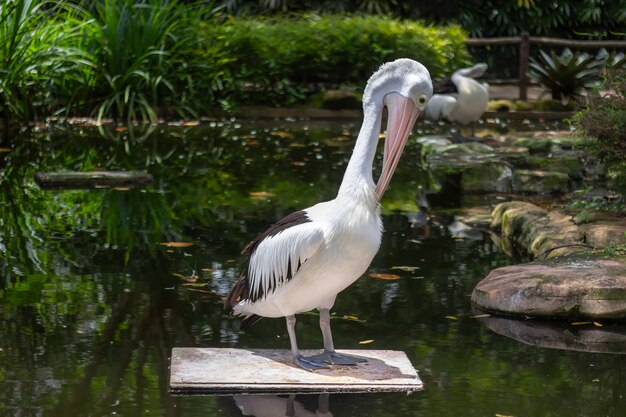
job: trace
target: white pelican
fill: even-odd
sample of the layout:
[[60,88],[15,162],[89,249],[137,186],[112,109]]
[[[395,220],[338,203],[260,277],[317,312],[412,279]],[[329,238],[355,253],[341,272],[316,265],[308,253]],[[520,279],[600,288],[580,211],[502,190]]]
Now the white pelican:
[[435,88],[435,93],[429,101],[425,110],[425,117],[430,120],[436,121],[445,120],[462,124],[471,123],[471,136],[474,137],[475,133],[474,122],[478,121],[485,111],[489,100],[489,88],[488,84],[479,82],[474,79],[483,75],[487,69],[487,65],[482,62],[471,67],[458,70],[454,72],[451,78],[451,83],[445,83],[439,88]]
[[[352,365],[365,360],[335,353],[330,326],[330,309],[334,304],[337,294],[358,279],[366,270],[379,248],[382,231],[379,202],[388,185],[418,114],[423,110],[432,94],[432,83],[427,69],[418,62],[408,59],[400,59],[383,65],[369,79],[363,95],[364,119],[336,198],[287,215],[247,245],[242,252],[250,257],[240,278],[226,298],[225,307],[232,307],[235,314],[246,316],[242,323],[242,329],[265,317],[286,317],[294,364],[308,370],[328,368],[328,364]],[[299,353],[295,333],[296,314],[314,310],[319,309],[324,348],[323,354],[305,358]],[[373,179],[372,168],[380,133],[384,106],[388,111],[386,136],[384,147],[382,172],[376,186]]]

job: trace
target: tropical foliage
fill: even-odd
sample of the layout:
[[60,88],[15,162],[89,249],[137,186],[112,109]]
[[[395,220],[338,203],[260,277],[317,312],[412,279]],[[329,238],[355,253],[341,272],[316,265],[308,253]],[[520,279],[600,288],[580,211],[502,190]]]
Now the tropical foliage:
[[197,115],[208,108],[243,103],[292,103],[305,99],[315,83],[344,83],[361,87],[365,79],[384,61],[401,56],[416,57],[436,75],[465,63],[468,55],[462,42],[466,35],[457,27],[440,28],[381,17],[320,16],[308,15],[268,19],[227,19],[220,14],[221,9],[206,1],[158,0],[102,0],[78,3],[59,0],[10,0],[0,5],[0,111],[7,120],[26,121],[53,114],[96,116],[100,122],[106,118],[129,121],[153,122],[160,117]]
[[67,94],[73,81],[80,77],[80,69],[85,63],[85,52],[76,47],[79,38],[82,19],[76,8],[65,5],[34,0],[8,0],[0,3],[0,116],[27,119],[35,117],[38,112],[45,114],[48,106],[53,105],[57,96]]
[[553,51],[549,54],[541,50],[539,60],[531,58],[529,78],[539,83],[551,92],[553,98],[566,101],[572,96],[581,95],[584,90],[593,86],[600,78],[600,69],[602,62],[598,60],[592,55],[582,52],[573,52],[566,48],[559,56]]
[[407,0],[277,0],[224,0],[219,3],[227,12],[237,15],[272,15],[290,13],[313,12],[318,14],[349,13],[365,14],[384,13],[398,18],[423,19],[439,23],[457,22],[474,37],[505,36],[514,36],[526,31],[534,35],[547,35],[574,38],[602,39],[607,38],[621,38],[625,37],[623,24],[626,19],[626,0],[578,0],[555,2],[549,2],[534,0],[475,0],[428,2],[418,2]]
[[626,71],[619,71],[615,73],[609,72],[602,87],[600,95],[589,99],[587,107],[578,114],[576,120],[578,125],[588,139],[587,143],[589,150],[606,163],[608,172],[612,185],[619,187],[622,191],[626,191]]

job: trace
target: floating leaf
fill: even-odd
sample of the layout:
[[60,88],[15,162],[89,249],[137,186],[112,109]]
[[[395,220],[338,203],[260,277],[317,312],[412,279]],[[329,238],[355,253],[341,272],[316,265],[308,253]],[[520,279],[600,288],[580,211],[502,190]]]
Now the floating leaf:
[[250,146],[255,146],[260,144],[261,143],[257,140],[250,140],[243,142],[245,145]]
[[1,147],[0,148],[0,153],[4,153],[11,152],[12,150],[11,148]]
[[481,314],[477,315],[473,315],[469,316],[469,318],[474,319],[484,318],[491,317],[491,314]]
[[511,415],[509,415],[497,414],[496,412],[495,417],[515,417]]
[[593,324],[591,323],[593,322],[587,321],[581,321],[579,322],[571,322],[570,324],[574,326],[583,325]]
[[271,135],[277,136],[281,138],[289,138],[293,136],[291,133],[284,131],[277,131],[275,132],[271,132]]
[[349,315],[344,315],[343,318],[348,320],[355,321],[360,321],[358,317],[357,316]]
[[601,323],[597,322],[593,321],[595,322],[593,322],[594,326],[599,327],[603,327],[603,325]]
[[302,161],[293,161],[292,160],[291,165],[298,166],[305,166],[306,164],[306,162]]
[[294,148],[305,148],[306,146],[305,144],[301,143],[294,142],[289,144],[289,147]]
[[256,192],[250,192],[249,195],[251,198],[258,199],[262,199],[272,197],[276,196],[275,195],[274,193],[265,191],[258,191]]
[[408,272],[413,272],[419,269],[419,267],[413,266],[394,266],[390,268],[393,270],[400,270]]
[[396,280],[401,278],[401,276],[395,274],[381,273],[371,273],[367,275],[372,278],[384,280]]
[[[182,274],[176,273],[172,273],[173,276],[177,277],[186,281],[190,283],[195,283],[199,278],[199,276],[194,274],[194,275],[187,276]],[[205,284],[200,284],[203,285]]]
[[162,242],[158,244],[171,248],[183,248],[188,247],[193,245],[195,243],[187,242]]
[[408,239],[407,242],[409,242],[417,244],[421,244],[422,242],[422,241],[415,239]]
[[114,187],[111,189],[118,191],[127,191],[131,189],[130,187]]
[[375,339],[366,339],[368,340],[364,340],[357,342],[360,344],[369,344],[375,341],[373,340]]
[[386,134],[383,133],[379,134],[379,139],[385,139],[385,135]]
[[183,126],[196,126],[200,125],[200,121],[196,120],[192,120],[188,121],[184,121],[180,124]]
[[205,287],[206,285],[205,283],[191,282],[187,282],[189,283],[184,283],[183,286],[188,287]]
[[457,320],[459,319],[455,316],[449,315],[445,317],[447,319],[456,321]]

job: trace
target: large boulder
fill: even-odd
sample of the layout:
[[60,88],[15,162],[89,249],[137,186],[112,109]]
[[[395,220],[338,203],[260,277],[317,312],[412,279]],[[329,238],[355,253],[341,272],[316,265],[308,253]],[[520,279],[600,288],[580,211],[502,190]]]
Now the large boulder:
[[500,268],[494,270],[476,286],[472,294],[472,302],[481,309],[505,314],[540,317],[582,318],[597,319],[626,319],[626,261],[619,259],[586,259],[567,257],[548,263],[531,263]]

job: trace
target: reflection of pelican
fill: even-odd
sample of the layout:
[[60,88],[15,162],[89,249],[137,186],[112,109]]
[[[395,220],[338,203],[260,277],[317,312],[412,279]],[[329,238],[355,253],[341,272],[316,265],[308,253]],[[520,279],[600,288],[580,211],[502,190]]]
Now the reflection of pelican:
[[[363,97],[364,120],[336,198],[288,215],[252,241],[243,251],[250,257],[246,268],[226,299],[226,307],[233,307],[235,314],[246,316],[241,327],[252,324],[264,317],[286,317],[294,364],[309,370],[328,367],[327,363],[353,365],[360,360],[335,353],[332,340],[329,309],[334,305],[337,294],[355,281],[365,272],[379,247],[382,231],[379,203],[389,183],[416,118],[432,94],[432,85],[427,69],[413,60],[400,59],[382,66],[368,81]],[[324,353],[308,358],[303,358],[298,349],[295,333],[295,314],[313,310],[320,310],[320,325],[324,341]],[[382,174],[375,186],[372,176],[372,168],[380,133],[384,106],[388,111],[386,137],[384,147]]]
[[329,394],[325,393],[319,395],[318,404],[318,409],[314,412],[309,411],[299,402],[295,400],[295,394],[288,397],[282,397],[274,395],[234,395],[233,397],[237,406],[245,416],[266,417],[333,417],[329,410]]
[[469,68],[461,69],[453,73],[451,79],[451,83],[445,83],[439,88],[435,88],[435,93],[427,105],[425,112],[425,117],[433,121],[444,120],[464,124],[471,123],[471,136],[475,136],[475,129],[474,122],[478,121],[485,111],[489,99],[488,84],[484,83],[480,83],[473,79],[483,75],[487,69],[487,65],[483,63],[479,63]]

